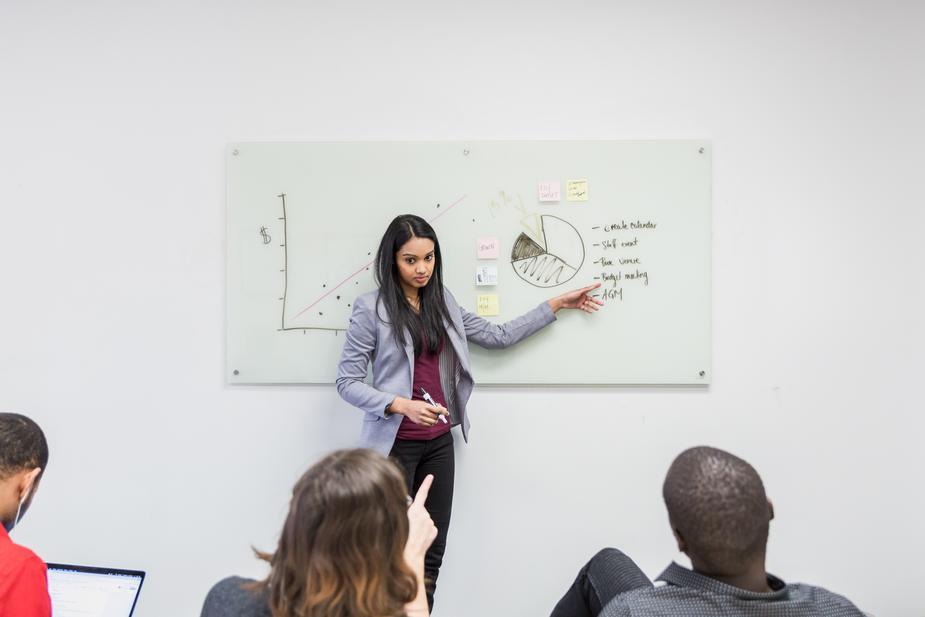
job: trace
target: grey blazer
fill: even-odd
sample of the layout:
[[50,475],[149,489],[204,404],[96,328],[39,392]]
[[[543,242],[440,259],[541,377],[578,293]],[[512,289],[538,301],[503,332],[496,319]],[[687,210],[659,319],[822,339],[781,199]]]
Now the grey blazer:
[[[410,335],[406,335],[406,344],[402,347],[393,335],[384,304],[378,302],[379,290],[361,295],[354,303],[336,379],[337,392],[347,402],[365,412],[361,428],[360,446],[374,449],[386,455],[390,452],[403,417],[399,414],[386,414],[386,409],[396,397],[412,398],[414,355]],[[546,301],[523,315],[501,325],[496,325],[461,307],[446,288],[444,294],[451,322],[444,321],[448,342],[440,359],[441,380],[452,425],[461,425],[464,439],[468,440],[470,424],[466,412],[466,405],[474,387],[467,344],[469,340],[485,348],[502,348],[514,345],[557,319]],[[372,384],[365,382],[371,361],[372,365]]]

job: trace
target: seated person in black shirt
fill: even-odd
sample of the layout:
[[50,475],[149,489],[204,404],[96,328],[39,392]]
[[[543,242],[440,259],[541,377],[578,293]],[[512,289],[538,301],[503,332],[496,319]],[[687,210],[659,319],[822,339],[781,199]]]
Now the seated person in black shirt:
[[751,465],[730,453],[710,447],[695,447],[682,452],[671,465],[663,486],[663,495],[678,548],[691,559],[692,571],[673,562],[656,580],[665,584],[655,587],[630,558],[615,549],[603,549],[584,566],[572,586],[553,610],[552,617],[640,617],[670,615],[681,617],[699,617],[735,615],[745,617],[864,617],[862,613],[847,599],[821,588],[797,583],[788,584],[765,571],[765,559],[770,520],[774,517],[773,506],[766,496],[762,480]]

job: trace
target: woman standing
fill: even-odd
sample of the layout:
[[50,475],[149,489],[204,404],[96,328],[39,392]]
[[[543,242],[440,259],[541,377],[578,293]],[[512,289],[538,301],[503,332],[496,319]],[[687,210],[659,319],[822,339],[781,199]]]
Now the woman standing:
[[[452,426],[460,425],[464,439],[468,438],[469,422],[465,408],[473,387],[467,342],[471,341],[485,348],[503,348],[514,344],[553,322],[557,311],[566,307],[594,313],[602,303],[588,294],[600,284],[563,294],[504,324],[498,326],[462,308],[443,285],[440,246],[432,226],[416,215],[400,215],[391,222],[381,241],[376,257],[375,274],[379,289],[363,295],[355,300],[336,380],[338,392],[345,401],[365,411],[360,444],[396,458],[405,470],[409,493],[414,494],[427,475],[433,474],[434,481],[425,505],[439,531],[425,558],[428,605],[432,608],[436,581],[444,554],[452,506],[454,469]],[[364,382],[372,362],[372,385]]]

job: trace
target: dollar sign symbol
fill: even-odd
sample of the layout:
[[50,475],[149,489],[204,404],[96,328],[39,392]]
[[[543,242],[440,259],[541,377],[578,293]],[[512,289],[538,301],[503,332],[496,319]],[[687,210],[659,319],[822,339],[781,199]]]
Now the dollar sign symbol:
[[268,245],[271,241],[271,237],[267,231],[267,229],[264,225],[260,229],[260,233],[263,239],[263,243]]

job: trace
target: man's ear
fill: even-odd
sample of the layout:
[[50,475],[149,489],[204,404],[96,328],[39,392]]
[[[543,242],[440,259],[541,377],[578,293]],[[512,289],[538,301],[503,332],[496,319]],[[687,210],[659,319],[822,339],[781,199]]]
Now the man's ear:
[[676,540],[679,551],[683,553],[687,554],[687,548],[686,543],[680,531],[674,526],[672,526],[672,532]]
[[769,521],[774,519],[775,518],[774,507],[772,501],[769,499],[767,499],[768,508],[769,512]]
[[24,474],[23,475],[20,481],[20,495],[22,496],[28,494],[33,496],[38,485],[40,475],[42,470],[39,466]]

